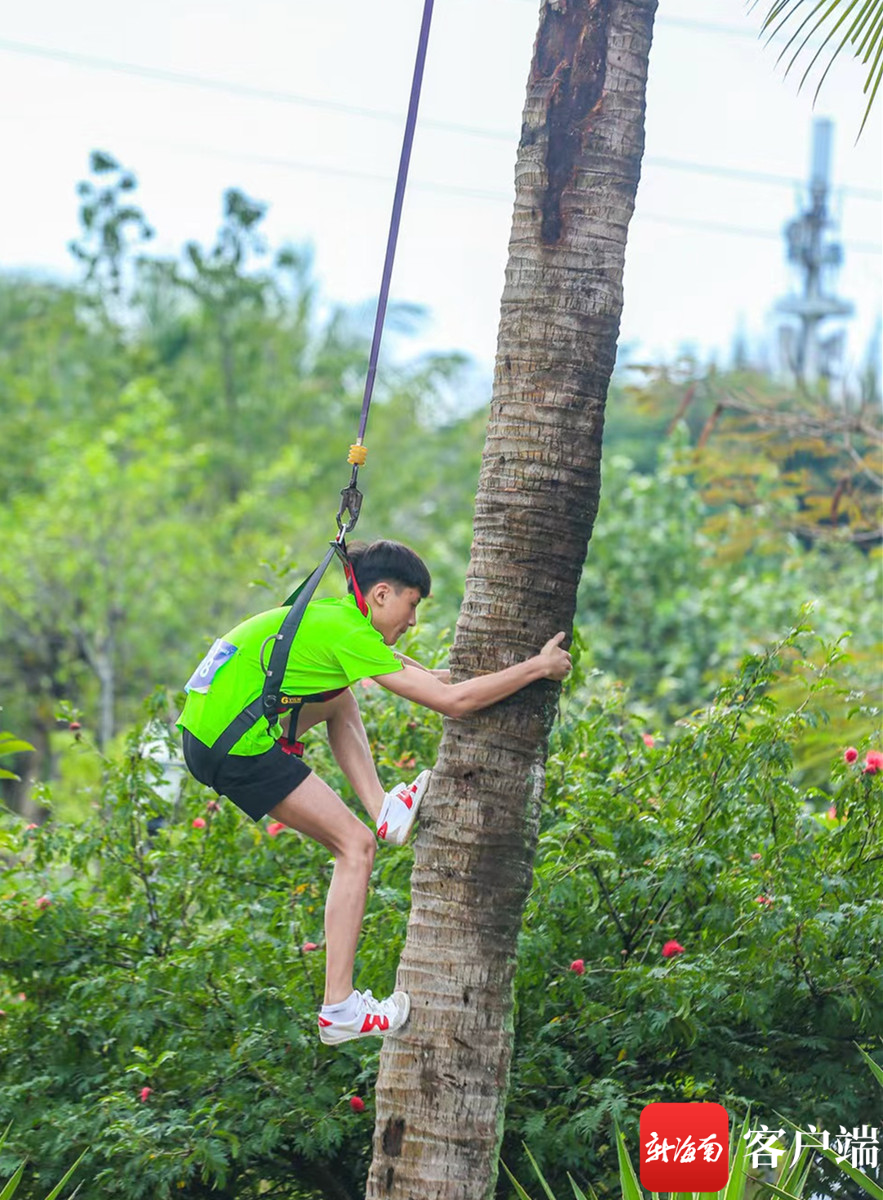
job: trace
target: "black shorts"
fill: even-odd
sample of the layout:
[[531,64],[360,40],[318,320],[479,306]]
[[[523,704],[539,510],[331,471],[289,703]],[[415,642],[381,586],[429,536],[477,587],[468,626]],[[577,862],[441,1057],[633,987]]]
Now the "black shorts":
[[227,755],[221,764],[213,781],[208,747],[186,729],[182,731],[183,755],[188,768],[198,781],[213,788],[220,795],[226,796],[253,820],[259,821],[307,778],[312,771],[300,758],[284,751],[278,744],[265,753],[253,756]]

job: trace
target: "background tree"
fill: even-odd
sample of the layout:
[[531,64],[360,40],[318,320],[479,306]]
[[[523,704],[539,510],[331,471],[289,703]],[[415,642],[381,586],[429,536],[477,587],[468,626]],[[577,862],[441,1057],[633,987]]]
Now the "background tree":
[[[634,204],[643,147],[644,92],[655,3],[550,0],[541,10],[516,169],[516,201],[498,344],[494,391],[476,502],[472,556],[451,658],[455,678],[498,669],[536,652],[545,639],[572,625],[579,579],[598,502],[604,403],[616,353],[626,232]],[[485,713],[447,724],[415,854],[411,921],[398,982],[412,993],[412,1018],[403,1037],[384,1046],[377,1089],[377,1123],[368,1197],[487,1198],[494,1190],[512,1043],[512,994],[517,938],[531,879],[549,734],[554,720],[557,688],[539,683]]]

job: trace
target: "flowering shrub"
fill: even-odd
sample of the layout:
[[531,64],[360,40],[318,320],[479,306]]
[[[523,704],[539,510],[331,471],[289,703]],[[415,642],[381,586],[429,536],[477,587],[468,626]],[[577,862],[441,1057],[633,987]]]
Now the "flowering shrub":
[[[807,706],[776,707],[770,694],[786,665],[816,702],[828,693],[825,668],[802,667],[797,633],[772,652],[750,658],[707,709],[644,742],[645,717],[631,710],[620,690],[595,677],[574,681],[550,753],[534,887],[526,912],[517,975],[516,1039],[503,1157],[518,1177],[527,1175],[522,1143],[528,1143],[554,1188],[567,1189],[567,1171],[603,1197],[618,1195],[614,1119],[634,1144],[639,1109],[651,1100],[711,1099],[771,1122],[774,1114],[831,1128],[868,1122],[877,1110],[855,1043],[875,1052],[883,1027],[883,933],[878,898],[883,892],[883,771],[864,771],[874,748],[858,737],[854,761],[837,748],[825,790],[796,783],[791,764],[809,721]],[[191,781],[177,807],[155,788],[159,776],[134,733],[120,762],[108,762],[99,809],[80,825],[28,829],[9,816],[0,825],[4,878],[0,896],[0,1128],[15,1120],[0,1160],[0,1179],[27,1154],[34,1165],[15,1200],[40,1200],[77,1154],[89,1146],[88,1200],[164,1200],[212,1195],[217,1200],[253,1200],[275,1193],[303,1198],[363,1196],[373,1121],[355,1118],[358,1099],[368,1113],[379,1050],[376,1046],[321,1047],[314,1026],[323,983],[322,913],[331,867],[327,851],[290,831],[276,838]],[[378,853],[357,967],[357,985],[382,994],[392,988],[407,921],[411,851]],[[432,766],[440,720],[372,690],[362,697],[370,740],[383,774],[397,778],[401,759]],[[321,736],[310,733],[309,762],[346,798],[351,798]]]
[[[797,630],[780,645],[748,659],[710,705],[657,736],[652,756],[641,747],[642,713],[631,711],[621,690],[596,677],[585,678],[565,702],[550,756],[533,890],[525,916],[517,979],[516,1046],[502,1157],[518,1179],[531,1176],[522,1143],[527,1143],[557,1194],[571,1195],[566,1172],[602,1196],[619,1196],[612,1122],[618,1120],[634,1146],[641,1107],[652,1101],[712,1100],[778,1125],[776,1115],[833,1130],[876,1121],[880,1095],[861,1060],[859,1045],[878,1056],[883,1028],[883,913],[883,780],[873,748],[829,755],[827,787],[801,786],[793,762],[821,704],[839,705],[830,674],[841,650],[831,646],[815,666],[802,653],[812,643],[806,630]],[[774,700],[785,672],[796,704],[788,710]],[[585,960],[582,975],[561,968],[576,952]]]

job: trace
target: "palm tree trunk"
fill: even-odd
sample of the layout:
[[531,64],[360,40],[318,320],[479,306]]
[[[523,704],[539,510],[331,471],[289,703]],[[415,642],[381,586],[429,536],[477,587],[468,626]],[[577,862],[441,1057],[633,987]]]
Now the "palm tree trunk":
[[[621,309],[625,243],[640,171],[646,77],[655,0],[548,0],[543,7],[531,71],[516,170],[516,199],[499,335],[492,405],[477,496],[472,557],[452,655],[454,679],[492,671],[531,655],[556,631],[571,629],[577,588],[598,503],[604,403],[614,362]],[[543,682],[470,719],[447,722],[415,852],[411,919],[398,982],[412,993],[412,1017],[405,1036],[384,1046],[377,1089],[377,1121],[367,1200],[485,1200],[493,1194],[504,1118],[513,1028],[513,984],[517,938],[532,875],[549,735],[556,711],[557,686]]]

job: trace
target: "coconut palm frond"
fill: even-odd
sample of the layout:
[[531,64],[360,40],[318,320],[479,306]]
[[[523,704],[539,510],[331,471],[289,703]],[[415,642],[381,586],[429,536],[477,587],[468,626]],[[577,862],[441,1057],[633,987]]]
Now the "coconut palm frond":
[[[883,76],[883,0],[767,0],[769,8],[762,26],[762,33],[768,36],[768,44],[781,35],[789,35],[778,57],[778,63],[788,59],[785,74],[789,73],[798,61],[809,59],[798,86],[803,87],[816,66],[827,56],[827,61],[816,84],[814,102],[833,64],[843,52],[851,53],[865,65],[870,65],[863,91],[868,100],[859,132],[860,137],[876,98]],[[823,41],[813,50],[813,44],[820,35]]]

